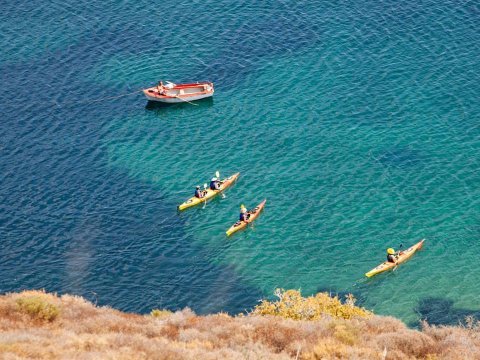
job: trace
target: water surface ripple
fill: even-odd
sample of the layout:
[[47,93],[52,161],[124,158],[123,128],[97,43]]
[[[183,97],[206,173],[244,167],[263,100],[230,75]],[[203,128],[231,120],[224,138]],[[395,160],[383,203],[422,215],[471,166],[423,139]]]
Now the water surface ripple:
[[[479,106],[480,8],[474,1],[307,1],[287,2],[181,1],[156,3],[141,1],[90,2],[81,6],[73,2],[12,2],[2,2],[0,71],[3,88],[0,97],[3,119],[0,129],[0,220],[1,292],[32,288],[75,294],[128,311],[149,312],[154,306],[176,309],[188,306],[201,314],[223,310],[235,313],[252,307],[260,297],[269,296],[275,287],[301,288],[305,295],[320,291],[355,294],[362,304],[378,313],[398,316],[414,326],[422,318],[438,323],[457,323],[465,314],[478,314],[479,268],[472,261],[480,250],[480,145]],[[193,105],[149,106],[140,94],[102,101],[89,101],[133,92],[160,79],[176,81],[213,80],[217,89],[214,99]],[[217,169],[225,175],[241,171],[240,181],[221,199],[180,214],[175,207],[190,195],[194,186],[206,182]],[[407,245],[426,237],[425,250],[395,272],[366,281],[363,274],[384,259],[385,247]],[[252,228],[227,240],[223,234],[236,218],[240,204],[254,205],[267,198],[265,211]]]

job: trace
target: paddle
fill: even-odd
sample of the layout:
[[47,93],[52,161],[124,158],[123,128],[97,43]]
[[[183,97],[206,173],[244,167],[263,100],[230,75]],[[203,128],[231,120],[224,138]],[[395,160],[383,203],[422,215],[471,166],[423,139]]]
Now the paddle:
[[[205,182],[203,186],[204,188],[204,196],[205,196],[207,192],[207,188],[208,186]],[[203,208],[204,208],[206,207],[207,199],[205,199]]]
[[[399,251],[396,253],[400,254],[400,249],[402,249],[403,245],[403,244],[402,242],[399,246]],[[396,263],[396,264],[392,271],[393,272],[397,269],[398,265],[398,263]]]
[[[217,178],[221,185],[222,184],[224,183],[221,181],[220,180],[220,174],[218,170],[215,173],[216,178]],[[221,193],[222,199],[223,199],[227,198],[226,197],[224,193],[223,192]]]

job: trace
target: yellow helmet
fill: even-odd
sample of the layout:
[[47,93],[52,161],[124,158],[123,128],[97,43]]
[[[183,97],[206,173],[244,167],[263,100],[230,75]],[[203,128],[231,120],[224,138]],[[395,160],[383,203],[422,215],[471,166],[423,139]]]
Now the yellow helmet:
[[391,255],[395,254],[395,250],[392,248],[388,248],[387,251],[387,253]]

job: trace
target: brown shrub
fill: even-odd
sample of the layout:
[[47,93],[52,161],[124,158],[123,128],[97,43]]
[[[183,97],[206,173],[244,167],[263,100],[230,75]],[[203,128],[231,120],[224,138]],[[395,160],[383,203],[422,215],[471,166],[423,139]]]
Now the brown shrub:
[[253,339],[260,342],[265,344],[271,348],[274,352],[280,352],[286,349],[287,345],[293,341],[297,340],[299,337],[297,336],[299,332],[294,327],[286,326],[272,319],[272,322],[266,322],[255,328],[254,333]]
[[360,333],[358,328],[353,324],[346,322],[331,322],[331,330],[333,331],[333,335],[336,339],[344,344],[352,346],[359,342],[359,337]]
[[346,359],[348,355],[348,350],[347,346],[334,340],[330,338],[326,338],[321,340],[313,349],[314,350],[303,355],[302,359],[308,360],[327,359]]
[[161,335],[166,337],[169,339],[174,340],[178,338],[179,334],[179,328],[178,326],[174,324],[168,323],[161,328],[160,333]]
[[[285,319],[281,316],[267,316],[249,315],[238,317],[231,317],[226,314],[197,316],[189,309],[169,314],[162,312],[160,317],[123,313],[107,307],[97,307],[81,298],[70,296],[59,297],[41,292],[25,292],[0,296],[0,358],[11,359],[49,359],[54,358],[77,359],[234,359],[401,359],[480,359],[480,331],[476,325],[460,327],[436,327],[425,324],[421,331],[411,330],[395,318],[372,316],[348,319],[342,317],[323,316],[314,321]],[[48,304],[61,310],[53,321],[48,321],[50,312]],[[291,299],[303,300],[292,295],[286,305],[295,307]],[[338,302],[327,302],[338,308]],[[353,307],[353,303],[340,305]],[[319,304],[314,304],[317,312]]]
[[434,352],[435,346],[434,340],[430,337],[420,332],[413,330],[407,330],[405,331],[385,334],[381,334],[376,337],[376,341],[380,348],[386,348],[387,350],[394,349],[408,356],[414,356],[423,358]]
[[436,349],[435,353],[440,354],[441,357],[449,359],[480,359],[480,331],[477,326],[472,327],[466,326],[452,327],[448,326],[431,326],[425,323],[422,325],[422,331],[436,342]]
[[376,317],[371,317],[364,321],[365,331],[372,335],[377,334],[399,332],[403,331],[407,329],[404,323],[399,320],[392,317],[388,317],[382,316],[383,317],[375,316]]

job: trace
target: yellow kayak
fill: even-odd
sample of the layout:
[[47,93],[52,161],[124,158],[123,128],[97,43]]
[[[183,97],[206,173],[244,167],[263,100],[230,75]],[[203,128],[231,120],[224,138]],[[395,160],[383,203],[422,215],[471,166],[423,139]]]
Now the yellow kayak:
[[250,215],[247,221],[238,221],[229,228],[226,232],[227,236],[229,236],[239,230],[244,228],[250,223],[254,221],[263,209],[265,205],[266,201],[266,199],[265,199],[256,207],[248,212]]
[[387,261],[379,265],[365,274],[366,277],[371,277],[383,272],[390,270],[394,268],[399,264],[404,262],[410,258],[416,251],[422,248],[425,239],[422,240],[410,247],[406,250],[400,252],[398,256],[397,263],[393,263]]
[[198,198],[194,196],[187,200],[185,202],[178,206],[178,210],[182,211],[188,208],[204,203],[222,192],[233,184],[238,177],[239,177],[240,173],[237,173],[233,175],[222,180],[221,188],[218,190],[213,190],[209,188],[204,191],[204,197]]

